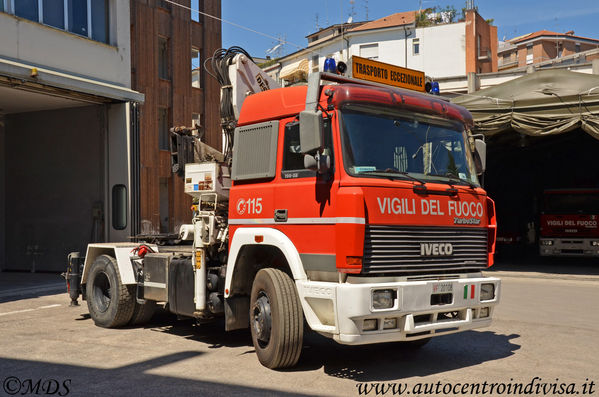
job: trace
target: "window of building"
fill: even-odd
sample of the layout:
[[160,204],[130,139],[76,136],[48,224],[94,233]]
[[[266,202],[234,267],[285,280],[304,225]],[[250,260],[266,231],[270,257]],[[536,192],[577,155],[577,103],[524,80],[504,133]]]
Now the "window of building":
[[191,14],[191,18],[193,21],[200,22],[200,15],[198,11],[199,11],[199,0],[191,0],[191,10],[192,8]]
[[563,53],[563,47],[562,43],[558,43],[557,50],[557,56],[558,58],[562,57]]
[[163,0],[157,0],[157,3],[158,7],[162,8],[169,11],[171,10],[171,3],[168,2]]
[[0,0],[0,12],[4,12],[5,11],[4,6],[4,1],[2,0]]
[[581,43],[575,43],[575,52],[578,53],[581,51]]
[[92,39],[98,41],[104,42],[108,42],[108,0],[93,0],[91,3],[91,11],[92,33]]
[[477,35],[477,56],[480,57],[481,55],[481,35]]
[[15,15],[20,17],[26,19],[36,22],[39,22],[39,11],[38,0],[19,0],[15,1],[13,7]]
[[200,53],[199,49],[192,47],[191,52],[191,75],[192,87],[199,88],[201,87],[201,69],[202,65],[201,64]]
[[419,39],[415,38],[412,40],[413,48],[413,55],[419,55],[420,53],[420,46]]
[[312,72],[318,72],[319,70],[319,55],[316,55],[312,56]]
[[158,37],[158,69],[159,77],[163,79],[169,79],[169,56],[168,39],[163,37]]
[[201,121],[201,114],[197,113],[193,113],[192,116],[192,122],[191,124],[192,128],[196,127],[196,126],[200,127],[202,126]]
[[532,44],[528,44],[526,48],[526,64],[532,64],[533,62],[533,46]]
[[378,59],[378,43],[374,43],[376,44],[372,44],[360,45],[359,49],[361,57],[375,60]]
[[68,30],[73,33],[85,36],[89,35],[88,28],[87,7],[88,5],[86,0],[68,0]]
[[64,6],[64,0],[43,0],[43,23],[47,25],[61,29],[65,29]]
[[162,150],[170,150],[169,145],[169,113],[167,108],[158,108],[158,115],[159,149]]
[[60,29],[98,41],[107,43],[109,42],[108,25],[109,21],[108,14],[108,6],[109,0],[0,0],[0,11],[4,11],[26,19]]

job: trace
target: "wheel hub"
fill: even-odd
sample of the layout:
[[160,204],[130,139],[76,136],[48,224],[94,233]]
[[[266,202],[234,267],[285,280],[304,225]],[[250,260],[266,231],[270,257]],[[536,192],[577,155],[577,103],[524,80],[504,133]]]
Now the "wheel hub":
[[264,292],[261,292],[258,299],[256,301],[253,306],[252,313],[252,322],[256,337],[261,342],[267,344],[270,339],[272,321],[271,314],[270,303],[268,298]]
[[96,276],[94,280],[93,295],[94,293],[95,302],[97,302],[98,308],[100,312],[105,312],[108,308],[110,304],[111,298],[111,287],[110,282],[108,276],[103,272],[99,272]]

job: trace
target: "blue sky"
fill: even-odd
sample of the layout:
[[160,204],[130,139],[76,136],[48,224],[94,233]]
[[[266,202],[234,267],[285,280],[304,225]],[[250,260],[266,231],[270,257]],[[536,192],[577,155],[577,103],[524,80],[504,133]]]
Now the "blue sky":
[[[293,52],[308,45],[305,36],[316,31],[317,14],[320,27],[347,21],[351,10],[350,0],[301,0],[297,1],[271,0],[222,0],[222,15],[223,19],[268,35],[273,38],[263,36],[226,23],[222,24],[223,36],[223,47],[240,46],[249,51],[253,56],[264,57],[267,50],[276,44],[276,38],[280,37],[291,43],[285,45],[279,55]],[[599,39],[599,0],[474,0],[480,15],[486,19],[494,19],[494,23],[498,28],[498,39],[510,38],[543,29],[560,32],[574,30],[576,35]],[[354,21],[366,20],[366,4],[368,8],[368,20],[374,20],[393,13],[419,9],[420,0],[354,0]],[[429,0],[422,0],[422,8],[438,6],[443,8],[449,5],[454,6],[459,12],[465,5],[465,1]]]

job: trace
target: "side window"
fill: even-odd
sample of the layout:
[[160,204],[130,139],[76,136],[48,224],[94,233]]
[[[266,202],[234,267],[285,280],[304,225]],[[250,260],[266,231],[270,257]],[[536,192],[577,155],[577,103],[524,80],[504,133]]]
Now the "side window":
[[[306,177],[312,177],[316,176],[316,172],[304,168],[304,155],[300,151],[299,126],[299,121],[289,122],[285,127],[284,144],[282,175],[282,179],[288,179]],[[334,164],[333,151],[331,121],[325,117],[324,122],[324,133],[326,153],[331,156],[331,164]]]

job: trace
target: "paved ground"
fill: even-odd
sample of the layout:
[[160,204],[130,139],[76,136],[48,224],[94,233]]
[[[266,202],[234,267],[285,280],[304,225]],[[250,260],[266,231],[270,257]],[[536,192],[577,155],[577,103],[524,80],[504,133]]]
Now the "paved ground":
[[[582,394],[584,385],[588,393],[591,380],[599,384],[599,280],[591,263],[583,273],[560,267],[549,273],[516,269],[495,271],[503,280],[503,299],[495,314],[495,320],[490,328],[436,338],[419,351],[411,351],[393,344],[356,347],[341,346],[316,335],[308,335],[298,367],[287,371],[271,371],[261,366],[255,357],[248,332],[222,333],[219,324],[198,327],[189,321],[179,321],[162,312],[146,327],[115,330],[97,328],[88,316],[87,306],[69,307],[66,293],[54,293],[64,284],[57,275],[0,273],[0,393],[13,391],[20,384],[20,394],[39,380],[41,389],[72,395],[232,395],[298,394],[309,395],[358,395],[358,388],[374,382],[405,384],[410,387],[434,387],[439,381],[442,388],[445,384],[495,382],[529,384],[536,376],[535,385],[546,382],[565,383],[564,389],[573,387]],[[549,385],[546,395],[553,394]],[[497,388],[491,395],[499,395]]]

